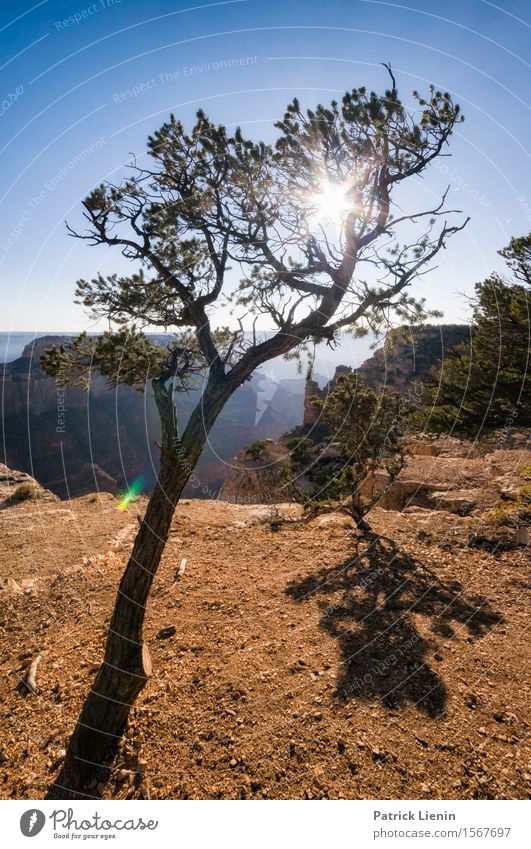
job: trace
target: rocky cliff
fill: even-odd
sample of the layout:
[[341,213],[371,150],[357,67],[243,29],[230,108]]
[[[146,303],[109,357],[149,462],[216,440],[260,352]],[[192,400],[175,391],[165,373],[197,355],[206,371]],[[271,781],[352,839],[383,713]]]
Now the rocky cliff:
[[[480,451],[475,444],[450,437],[425,437],[412,440],[407,447],[411,455],[394,484],[384,470],[369,477],[361,487],[361,494],[371,499],[377,494],[380,507],[401,511],[411,509],[440,510],[455,514],[478,515],[497,510],[516,527],[529,525],[529,486],[517,475],[529,474],[531,455],[529,451],[531,431],[513,427],[493,434]],[[350,366],[337,366],[333,378],[321,389],[317,381],[309,380],[306,384],[303,425],[282,436],[278,443],[262,444],[259,456],[252,456],[245,448],[235,459],[220,494],[222,499],[244,503],[272,503],[285,501],[291,494],[287,481],[293,476],[299,490],[306,492],[320,466],[339,461],[338,443],[328,443],[317,422],[318,411],[310,400],[315,397],[325,400],[334,389],[340,375],[352,373]],[[433,368],[437,369],[455,346],[466,342],[470,336],[470,327],[458,325],[445,325],[416,331],[408,337],[392,335],[379,350],[356,371],[366,383],[376,389],[386,386],[416,401],[418,388]],[[517,488],[508,483],[512,473],[519,481]]]
[[[376,390],[385,387],[408,396],[414,402],[417,398],[418,388],[427,378],[432,368],[439,368],[449,354],[457,345],[470,343],[471,328],[467,325],[447,324],[389,333],[382,347],[378,348],[356,371],[367,385]],[[313,397],[324,399],[332,392],[340,375],[352,372],[352,368],[346,365],[341,365],[336,368],[334,376],[322,389],[316,381],[311,380],[307,382],[305,391],[304,424],[311,425],[315,423],[317,412],[309,400]]]
[[[113,493],[125,487],[141,474],[148,490],[158,471],[158,450],[155,444],[160,438],[157,414],[149,392],[143,395],[126,386],[110,391],[101,377],[94,379],[89,394],[76,387],[61,388],[40,369],[39,358],[44,349],[64,342],[66,337],[44,336],[27,345],[19,359],[5,365],[2,384],[3,445],[0,461],[33,475],[46,487],[63,498],[99,489]],[[273,375],[258,373],[233,396],[216,424],[186,492],[191,497],[215,497],[232,473],[232,458],[252,441],[279,438],[297,425],[313,423],[316,414],[308,400],[314,395],[325,397],[332,390],[339,375],[351,371],[350,365],[338,366],[334,378],[321,390],[317,382],[304,383],[302,379],[279,380]],[[402,392],[410,390],[414,381],[424,379],[429,369],[441,361],[452,347],[469,338],[469,328],[461,325],[443,325],[413,332],[407,337],[389,336],[384,346],[357,370],[372,387],[385,385]],[[196,392],[178,398],[178,416],[185,423],[198,398]]]
[[4,366],[2,381],[2,411],[4,434],[2,459],[8,466],[20,469],[36,477],[43,485],[63,498],[97,489],[114,492],[142,470],[156,434],[156,420],[151,410],[145,406],[145,397],[126,386],[110,392],[102,378],[94,379],[89,393],[78,387],[59,388],[54,379],[46,376],[39,364],[39,357],[44,349],[65,341],[65,337],[45,336],[27,345],[20,358]]
[[409,394],[415,384],[424,383],[432,368],[439,368],[456,346],[470,342],[471,326],[459,324],[431,325],[420,329],[409,329],[389,332],[383,346],[375,351],[372,357],[366,360],[358,370],[367,385],[374,389],[378,389],[384,386],[403,394]]
[[[20,358],[4,366],[2,378],[2,412],[4,436],[0,461],[35,476],[44,486],[63,498],[79,495],[99,489],[113,493],[125,487],[141,474],[148,491],[158,470],[158,451],[156,444],[160,437],[157,413],[150,393],[142,394],[125,385],[110,391],[101,377],[94,380],[88,393],[77,387],[58,388],[54,379],[46,376],[38,362],[43,349],[65,342],[67,337],[45,336],[27,345]],[[304,380],[273,380],[259,372],[232,397],[210,435],[209,440],[186,492],[191,497],[217,496],[230,467],[230,459],[247,444],[257,438],[277,437],[300,422],[303,414]],[[184,423],[200,397],[192,392],[178,397],[178,417]]]

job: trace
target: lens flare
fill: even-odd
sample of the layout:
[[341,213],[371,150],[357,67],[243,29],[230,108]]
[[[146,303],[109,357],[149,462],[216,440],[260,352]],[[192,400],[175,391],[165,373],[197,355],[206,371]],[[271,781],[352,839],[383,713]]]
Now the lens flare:
[[350,185],[345,183],[339,184],[332,183],[327,180],[322,180],[320,184],[320,189],[311,195],[310,200],[315,207],[313,215],[318,222],[328,222],[336,224],[341,223],[345,214],[352,209],[352,202],[348,196]]
[[117,509],[116,507],[117,512],[124,512],[135,498],[139,496],[145,486],[145,480],[143,475],[141,475],[136,478],[128,489],[125,495],[121,499]]

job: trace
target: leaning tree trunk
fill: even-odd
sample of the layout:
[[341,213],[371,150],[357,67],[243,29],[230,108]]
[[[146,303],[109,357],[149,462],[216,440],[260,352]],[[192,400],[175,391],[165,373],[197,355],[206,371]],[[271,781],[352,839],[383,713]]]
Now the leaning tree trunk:
[[163,424],[163,439],[160,474],[135,541],[131,555],[120,583],[109,627],[103,662],[87,697],[69,743],[65,760],[59,775],[47,794],[48,799],[84,798],[94,794],[87,790],[87,784],[102,775],[102,770],[107,768],[125,730],[131,708],[149,679],[151,672],[150,656],[142,635],[147,603],[152,584],[164,550],[176,505],[205,443],[209,431],[230,393],[227,387],[210,380],[201,402],[193,413],[182,439],[176,440],[177,432],[172,424],[173,414],[165,416],[158,399]]

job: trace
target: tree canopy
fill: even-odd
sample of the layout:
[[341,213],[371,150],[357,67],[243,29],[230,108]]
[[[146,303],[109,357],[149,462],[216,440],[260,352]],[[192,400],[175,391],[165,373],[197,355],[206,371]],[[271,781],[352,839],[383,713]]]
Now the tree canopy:
[[[106,375],[111,384],[122,382],[143,386],[148,379],[158,381],[159,393],[179,388],[186,370],[182,365],[201,365],[233,388],[247,379],[255,368],[272,357],[296,349],[308,338],[332,341],[343,328],[360,334],[380,326],[392,312],[411,322],[423,317],[426,306],[406,292],[411,283],[427,270],[446,240],[467,222],[448,224],[445,194],[432,209],[402,212],[393,197],[404,181],[421,174],[444,149],[461,114],[449,94],[430,88],[426,99],[414,92],[418,111],[409,114],[399,98],[392,71],[388,68],[392,86],[381,96],[362,87],[347,92],[341,101],[303,111],[296,98],[276,126],[280,134],[274,146],[248,139],[239,128],[232,134],[200,112],[190,132],[174,116],[148,139],[148,167],[132,165],[128,177],[118,185],[102,184],[83,202],[87,230],[70,234],[94,244],[115,247],[136,264],[134,272],[125,276],[115,274],[77,281],[77,298],[97,319],[106,318],[114,328],[100,338],[85,338],[43,359],[44,368],[66,380],[85,379],[90,368]],[[145,328],[169,328],[176,336],[164,356],[144,337]],[[211,327],[212,315],[221,308],[232,316],[232,330]],[[254,328],[265,317],[271,332],[259,334]]]
[[[355,373],[340,375],[326,399],[314,398],[313,403],[319,413],[317,424],[311,427],[310,438],[293,439],[288,443],[294,463],[291,487],[311,515],[325,502],[332,502],[331,508],[336,510],[340,506],[350,512],[362,528],[365,524],[362,518],[383,494],[382,489],[375,486],[372,477],[375,472],[383,472],[387,479],[386,487],[390,486],[404,465],[405,455],[402,438],[410,415],[415,408],[407,399],[386,389],[375,392]],[[303,489],[296,483],[303,477],[309,481],[310,486]]]
[[422,423],[430,430],[451,431],[470,437],[478,436],[480,432],[513,425],[530,426],[531,419],[531,233],[526,236],[511,239],[507,247],[499,252],[506,261],[511,274],[508,278],[496,273],[476,285],[476,298],[473,310],[471,343],[458,346],[444,362],[442,367],[425,388],[423,400],[427,410]]

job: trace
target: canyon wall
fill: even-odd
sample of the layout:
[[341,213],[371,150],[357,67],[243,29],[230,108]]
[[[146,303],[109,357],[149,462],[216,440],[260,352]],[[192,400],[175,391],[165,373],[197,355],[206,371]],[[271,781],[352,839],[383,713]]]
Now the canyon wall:
[[[149,389],[145,394],[125,385],[110,390],[102,378],[94,379],[89,392],[70,386],[60,389],[53,378],[46,377],[39,364],[39,357],[44,349],[66,342],[66,337],[45,336],[26,346],[20,358],[4,365],[2,380],[2,408],[3,436],[0,462],[30,474],[45,487],[65,499],[99,489],[115,493],[127,488],[135,478],[142,476],[146,492],[152,486],[158,471],[158,446],[160,430],[156,408]],[[270,437],[274,439],[302,421],[304,380],[274,380],[258,373],[234,394],[214,427],[186,492],[187,497],[216,497],[229,470],[231,458],[253,439]],[[199,399],[198,392],[177,395],[177,414],[182,427]]]
[[311,425],[315,423],[318,412],[311,402],[312,396],[324,400],[334,389],[340,375],[355,371],[371,389],[378,390],[385,387],[410,397],[413,402],[417,399],[416,389],[426,380],[433,368],[440,368],[445,359],[457,345],[470,343],[471,329],[468,325],[448,324],[430,326],[406,331],[389,333],[383,345],[357,369],[344,365],[338,366],[332,379],[322,389],[315,380],[307,381],[305,390],[304,425]]

